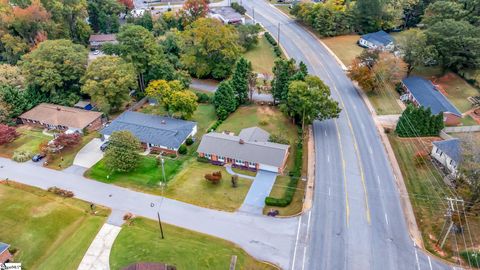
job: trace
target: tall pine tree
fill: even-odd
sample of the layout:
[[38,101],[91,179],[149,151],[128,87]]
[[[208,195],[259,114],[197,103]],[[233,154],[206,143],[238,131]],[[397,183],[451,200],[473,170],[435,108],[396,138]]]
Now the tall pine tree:
[[233,88],[235,94],[236,100],[238,105],[243,104],[248,100],[249,87],[248,80],[251,75],[252,67],[250,61],[246,60],[245,58],[241,57],[236,63],[234,72],[231,80],[231,84]]
[[215,93],[213,102],[218,119],[223,120],[227,118],[229,114],[235,111],[237,107],[236,97],[232,86],[230,81],[222,81],[219,85],[217,90]]
[[288,60],[284,59],[276,59],[275,63],[273,68],[274,78],[271,83],[272,89],[271,89],[273,97],[275,102],[284,102],[287,98],[289,85],[293,78],[293,77],[297,71],[295,64],[295,60],[293,59]]
[[431,136],[438,136],[439,132],[444,128],[443,116],[442,112],[436,115],[432,115],[430,108],[418,107],[418,108],[410,104],[402,114],[402,116],[400,117],[396,127],[396,133],[401,137],[408,137]]

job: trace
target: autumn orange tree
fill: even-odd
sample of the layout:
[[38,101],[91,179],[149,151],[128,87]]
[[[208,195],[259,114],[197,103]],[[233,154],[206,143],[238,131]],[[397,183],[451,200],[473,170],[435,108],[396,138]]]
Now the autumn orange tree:
[[200,18],[205,18],[209,10],[209,6],[208,5],[210,1],[208,0],[187,0],[184,4],[182,9],[180,11],[180,16],[182,20],[184,26],[188,25],[193,22]]

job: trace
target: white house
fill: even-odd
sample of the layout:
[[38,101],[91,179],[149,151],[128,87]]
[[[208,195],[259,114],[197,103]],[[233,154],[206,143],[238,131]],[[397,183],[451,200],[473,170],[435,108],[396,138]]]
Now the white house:
[[387,33],[385,31],[381,30],[381,31],[366,34],[361,36],[361,37],[358,42],[358,44],[362,47],[368,48],[371,49],[376,49],[392,51],[394,48],[394,41],[392,37]]
[[458,172],[458,167],[461,161],[461,148],[460,141],[458,138],[448,139],[449,140],[437,141],[433,142],[433,147],[431,153],[432,158],[433,158],[439,162],[448,169],[448,170],[452,175],[457,176]]

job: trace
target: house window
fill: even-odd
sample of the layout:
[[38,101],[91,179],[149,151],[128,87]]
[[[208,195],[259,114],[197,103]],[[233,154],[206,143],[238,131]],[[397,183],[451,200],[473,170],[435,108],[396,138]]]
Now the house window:
[[441,152],[440,149],[437,148],[435,152],[438,154]]
[[452,165],[453,164],[453,160],[450,160],[449,164]]

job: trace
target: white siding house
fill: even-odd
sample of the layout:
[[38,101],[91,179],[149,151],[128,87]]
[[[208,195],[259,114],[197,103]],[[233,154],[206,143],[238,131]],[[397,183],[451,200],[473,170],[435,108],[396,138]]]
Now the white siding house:
[[454,176],[458,176],[458,167],[461,161],[461,148],[459,139],[455,138],[441,141],[436,141],[432,143],[433,147],[431,152],[431,156],[440,163]]

